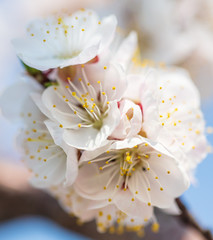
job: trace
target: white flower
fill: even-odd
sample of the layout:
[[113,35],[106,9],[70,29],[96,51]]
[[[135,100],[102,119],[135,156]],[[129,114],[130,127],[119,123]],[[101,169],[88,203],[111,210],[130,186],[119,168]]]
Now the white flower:
[[[200,109],[200,97],[197,89],[191,80],[187,72],[183,70],[174,68],[172,69],[166,69],[150,70],[149,74],[145,74],[137,75],[131,77],[138,84],[135,84],[135,91],[139,89],[140,96],[136,97],[140,99],[143,111],[143,120],[142,129],[145,136],[152,140],[162,144],[164,146],[171,152],[188,172],[190,174],[200,161],[204,159],[207,153],[207,141],[205,135],[205,124],[202,113]],[[131,79],[129,79],[129,84],[131,84]],[[127,96],[129,88],[127,88]],[[133,95],[131,91],[129,95]]]
[[[100,199],[99,201],[84,198],[77,194],[73,187],[65,188],[61,186],[52,186],[48,191],[56,198],[57,198],[59,202],[62,207],[68,214],[73,215],[78,218],[78,222],[82,223],[94,220],[96,220],[97,230],[102,233],[107,231],[108,229],[110,233],[118,232],[116,233],[123,233],[124,229],[136,232],[140,235],[142,235],[144,226],[144,220],[133,215],[128,215],[115,206],[117,205],[112,204],[102,207]],[[157,232],[159,228],[159,224],[156,221],[156,219],[152,219],[152,223],[153,223],[152,227],[153,231]],[[146,219],[146,225],[150,222]]]
[[79,174],[77,179],[74,184],[74,188],[78,194],[85,198],[98,201],[103,201],[98,205],[103,207],[114,203],[118,209],[128,215],[139,219],[144,223],[153,218],[153,206],[166,209],[173,205],[174,199],[182,194],[188,188],[189,184],[188,178],[185,173],[180,167],[177,160],[159,143],[149,141],[148,139],[139,136],[134,138],[128,139],[121,141],[113,141],[107,145],[93,151],[86,151],[81,155]]
[[60,67],[61,68],[72,65],[82,64],[87,62],[94,58],[104,50],[111,42],[114,36],[117,23],[116,17],[112,16],[106,17],[101,22],[96,13],[90,10],[82,10],[72,14],[71,16],[66,16],[58,17],[54,16],[41,20],[36,20],[29,25],[27,29],[27,37],[24,39],[17,39],[13,41],[17,54],[23,62],[31,67],[41,70],[47,70],[47,69]]
[[55,123],[55,127],[51,128],[53,132],[63,128],[63,135],[61,136],[68,145],[81,149],[93,149],[103,144],[111,134],[119,123],[120,119],[120,112],[117,104],[126,88],[126,81],[122,70],[118,67],[113,65],[100,67],[99,64],[89,64],[82,67],[76,67],[77,73],[73,79],[68,77],[68,81],[63,81],[59,80],[59,86],[55,86],[49,87],[43,92],[42,97],[34,95],[34,100],[35,102],[52,122],[52,127]]
[[23,161],[33,174],[31,182],[35,187],[44,188],[54,185],[63,183],[68,186],[72,184],[77,176],[78,168],[77,149],[68,146],[62,141],[57,139],[57,136],[54,136],[57,146],[44,123],[46,118],[40,111],[31,99],[30,94],[32,92],[41,92],[42,88],[33,80],[26,77],[25,81],[20,82],[7,89],[0,98],[1,108],[5,116],[10,120],[21,119],[22,121],[22,128],[17,138],[16,142],[20,149],[23,155]]

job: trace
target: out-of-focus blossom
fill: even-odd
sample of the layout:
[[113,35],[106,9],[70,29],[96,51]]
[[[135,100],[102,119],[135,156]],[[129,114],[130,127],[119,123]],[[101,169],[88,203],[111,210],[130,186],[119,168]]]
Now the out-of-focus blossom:
[[45,188],[52,185],[64,183],[66,185],[71,185],[77,176],[78,169],[77,150],[71,147],[68,147],[63,141],[59,142],[56,138],[56,145],[45,124],[46,118],[40,111],[30,97],[31,92],[41,92],[42,90],[41,86],[28,77],[27,77],[20,82],[7,89],[1,97],[0,103],[3,114],[11,120],[17,120],[21,122],[22,128],[16,140],[18,146],[22,154],[22,158],[28,169],[33,175],[30,182],[35,186],[41,188]]

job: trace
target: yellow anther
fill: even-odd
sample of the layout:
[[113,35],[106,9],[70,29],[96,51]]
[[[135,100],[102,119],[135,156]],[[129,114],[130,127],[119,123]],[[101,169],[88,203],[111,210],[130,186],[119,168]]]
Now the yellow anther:
[[113,200],[110,198],[107,200],[110,202]]
[[49,34],[50,33],[47,29],[46,33]]
[[138,159],[141,159],[141,156],[137,156]]
[[162,100],[162,104],[163,103],[166,101]]
[[170,171],[167,171],[167,174],[170,174]]
[[104,163],[109,164],[109,162],[107,161]]
[[161,118],[164,116],[160,115],[160,119]]
[[98,81],[96,82],[99,84],[102,82]]
[[145,143],[145,146],[148,146],[148,143]]
[[162,88],[163,87],[158,88],[161,90]]
[[106,151],[107,154],[111,153],[109,152],[111,151]]
[[38,159],[40,162],[41,158],[41,157],[39,157]]
[[32,32],[31,36],[33,37],[34,35]]
[[126,161],[130,161],[131,157],[132,156],[127,156],[126,159]]
[[44,179],[47,179],[47,176],[44,176]]
[[94,101],[94,98],[89,99],[92,101]]
[[192,149],[195,149],[195,146],[192,146]]
[[107,93],[103,92],[102,91],[102,95],[105,95]]
[[116,185],[116,188],[119,188],[119,185]]
[[161,154],[158,154],[158,157],[161,157]]
[[63,125],[61,124],[58,126],[61,128],[63,128]]
[[36,157],[32,155],[31,154],[30,159],[34,159]]
[[72,92],[72,95],[75,96],[76,96],[76,92]]
[[200,134],[200,131],[198,130],[195,131],[196,134]]
[[132,197],[131,201],[135,201],[134,197],[133,199]]
[[107,105],[108,104],[111,102],[107,101]]
[[105,185],[103,188],[105,191],[107,189]]
[[155,178],[156,179],[158,179],[157,175]]
[[33,124],[37,123],[35,122],[37,121],[33,121]]
[[82,125],[79,123],[78,126],[80,129]]
[[50,147],[46,146],[45,145],[45,149],[48,149]]
[[93,162],[89,161],[88,164],[91,164]]
[[146,218],[145,217],[144,222],[148,222],[148,219]]
[[151,203],[150,202],[146,203],[149,205],[147,206],[151,206]]
[[109,222],[112,218],[111,215],[107,215],[107,219]]
[[103,212],[101,210],[99,213],[100,218],[102,215],[103,217]]
[[126,191],[128,189],[125,188],[122,190]]
[[78,17],[76,15],[75,19],[78,20]]
[[146,190],[151,191],[151,189],[149,188]]
[[92,109],[89,111],[93,113],[95,111]]
[[84,64],[82,64],[81,67],[84,68]]
[[159,231],[159,227],[160,227],[158,223],[153,223],[151,228],[154,233],[158,233]]
[[85,30],[86,29],[82,29],[80,30],[84,32]]
[[100,26],[101,22],[101,21],[99,21],[98,23]]
[[103,170],[103,167],[99,167],[100,170]]
[[114,86],[113,85],[112,90],[116,90],[116,87]]
[[57,105],[53,105],[53,108],[57,107],[55,106]]
[[135,194],[138,194],[138,191],[136,191]]
[[104,66],[105,71],[107,68],[107,66]]
[[43,42],[46,42],[46,39],[43,39]]
[[76,110],[75,112],[74,110],[74,114],[77,114]]
[[45,162],[48,160],[46,159],[42,160]]
[[148,160],[149,156],[150,155],[145,154],[145,158],[147,158]]
[[131,222],[134,222],[134,219],[131,219]]
[[176,126],[177,125],[175,121],[174,126]]
[[163,191],[163,188],[161,186],[160,190]]
[[147,168],[148,172],[150,169],[151,168]]
[[134,148],[138,148],[138,145],[135,145]]
[[164,123],[162,123],[162,126],[164,126]]

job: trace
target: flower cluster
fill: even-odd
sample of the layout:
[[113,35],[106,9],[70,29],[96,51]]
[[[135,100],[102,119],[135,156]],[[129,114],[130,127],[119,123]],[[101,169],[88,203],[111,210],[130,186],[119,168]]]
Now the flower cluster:
[[45,189],[57,198],[63,207],[69,214],[74,214],[82,223],[96,219],[98,231],[122,232],[125,228],[142,234],[144,225],[151,223],[153,232],[158,232],[159,226],[153,210],[157,207],[171,213],[179,213],[174,201],[189,187],[194,170],[199,162],[205,158],[207,151],[207,144],[204,132],[205,126],[200,106],[199,93],[185,70],[174,68],[147,68],[142,64],[138,55],[137,34],[133,31],[125,38],[117,30],[117,21],[114,15],[101,19],[91,10],[82,9],[72,15],[54,16],[46,19],[33,21],[28,27],[26,38],[13,41],[18,56],[24,64],[28,73],[23,76],[21,81],[6,90],[1,97],[1,108],[4,115],[10,119],[21,121],[22,127],[17,139],[17,144],[23,155],[23,161],[32,173],[31,183],[36,187]]

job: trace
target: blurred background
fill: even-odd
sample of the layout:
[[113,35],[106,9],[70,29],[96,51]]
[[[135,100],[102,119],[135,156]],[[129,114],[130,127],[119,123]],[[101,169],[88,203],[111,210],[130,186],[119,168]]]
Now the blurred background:
[[[207,127],[213,126],[213,0],[77,0],[0,0],[0,89],[0,93],[8,86],[16,82],[23,69],[11,45],[11,39],[21,36],[24,34],[26,24],[32,19],[48,15],[55,12],[72,12],[82,7],[87,8],[93,8],[102,16],[114,13],[117,17],[119,26],[128,30],[133,29],[138,32],[140,47],[143,61],[156,62],[160,64],[181,66],[187,69],[190,73],[201,94],[202,105]],[[196,174],[197,182],[183,195],[182,200],[203,229],[204,228],[209,229],[213,232],[213,192],[212,188],[213,180],[213,156],[211,154],[198,166]],[[20,162],[20,157],[15,150],[13,143],[17,127],[6,121],[0,114],[0,185],[17,191],[29,188],[27,184],[27,179],[29,175],[25,170]],[[17,240],[22,239],[45,239],[88,239],[85,237],[81,237],[73,232],[64,230],[55,224],[46,219],[31,216],[27,219],[23,218],[2,222],[1,216],[0,231],[0,239],[6,240],[13,239]],[[213,135],[210,134],[213,128],[208,128],[208,137],[210,145],[213,144]],[[84,235],[84,231],[82,227],[82,236]],[[103,239],[98,237],[96,239]],[[190,239],[196,239],[192,237]]]

